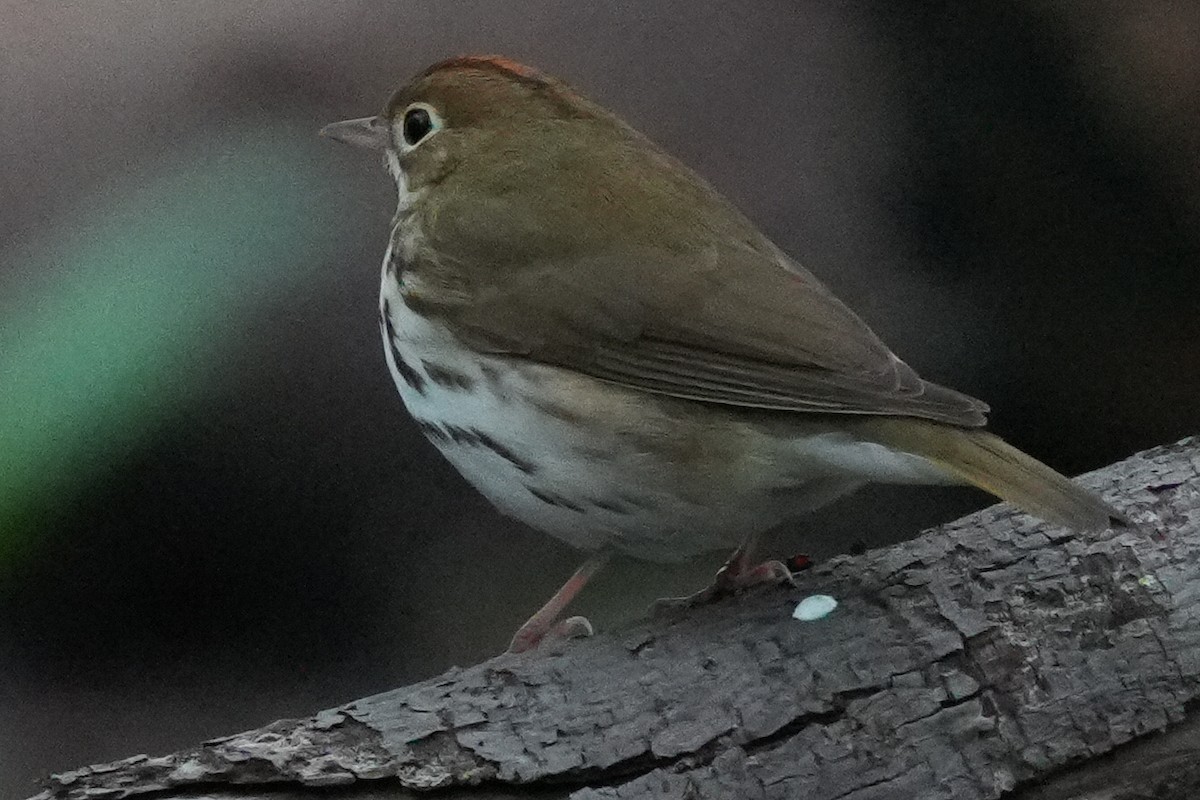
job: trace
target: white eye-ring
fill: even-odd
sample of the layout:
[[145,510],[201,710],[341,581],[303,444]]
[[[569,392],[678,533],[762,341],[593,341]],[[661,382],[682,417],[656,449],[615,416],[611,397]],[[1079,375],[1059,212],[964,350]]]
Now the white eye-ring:
[[400,125],[400,131],[402,142],[401,152],[406,152],[414,148],[443,127],[443,122],[441,117],[433,107],[424,103],[413,103],[405,110]]

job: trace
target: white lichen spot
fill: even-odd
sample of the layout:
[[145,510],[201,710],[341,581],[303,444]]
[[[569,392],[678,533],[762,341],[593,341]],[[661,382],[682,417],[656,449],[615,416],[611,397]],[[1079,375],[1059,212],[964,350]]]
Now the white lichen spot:
[[795,619],[807,622],[821,619],[829,615],[838,605],[836,599],[828,595],[813,595],[803,599],[797,606],[792,615]]

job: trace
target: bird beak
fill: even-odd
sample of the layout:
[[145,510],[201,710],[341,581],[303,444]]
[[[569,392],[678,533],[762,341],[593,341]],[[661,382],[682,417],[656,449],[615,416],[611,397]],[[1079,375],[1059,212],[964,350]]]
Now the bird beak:
[[343,142],[355,146],[378,151],[384,151],[389,143],[389,133],[387,123],[379,116],[373,116],[336,122],[325,126],[319,132],[320,136]]

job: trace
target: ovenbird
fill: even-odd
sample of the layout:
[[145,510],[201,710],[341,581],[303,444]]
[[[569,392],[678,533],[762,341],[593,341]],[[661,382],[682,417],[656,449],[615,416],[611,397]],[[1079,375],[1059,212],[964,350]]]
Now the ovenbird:
[[[1117,512],[1058,473],[985,431],[985,403],[919,377],[817,279],[783,252],[704,180],[614,115],[553,78],[499,57],[463,57],[432,65],[393,95],[380,115],[328,125],[322,134],[381,152],[399,195],[382,271],[380,321],[387,363],[408,411],[435,446],[498,509],[580,549],[602,554],[614,549],[647,560],[676,560],[742,543],[718,578],[724,588],[787,575],[778,561],[751,568],[748,554],[756,534],[869,483],[974,484],[1052,523],[1083,529],[1104,527]],[[513,638],[513,651],[536,645],[604,557],[596,554]]]

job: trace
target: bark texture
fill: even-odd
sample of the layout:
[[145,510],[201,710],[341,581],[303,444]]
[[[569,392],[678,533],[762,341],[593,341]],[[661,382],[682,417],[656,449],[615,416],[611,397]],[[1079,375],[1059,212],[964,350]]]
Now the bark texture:
[[[1191,439],[1140,454],[1080,479],[1127,513],[1136,527],[1085,536],[1045,525],[1000,504],[893,547],[833,560],[799,576],[797,589],[767,588],[705,608],[571,643],[557,652],[502,657],[297,720],[286,720],[160,758],[142,756],[53,776],[41,798],[118,798],[154,792],[155,797],[308,798],[332,792],[339,798],[405,797],[433,788],[452,798],[800,798],[854,800],[894,798],[1190,798],[1200,786],[1198,705],[1200,678],[1200,440]],[[840,605],[824,619],[804,623],[791,617],[798,600],[813,594],[832,595]]]

